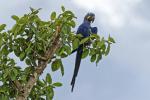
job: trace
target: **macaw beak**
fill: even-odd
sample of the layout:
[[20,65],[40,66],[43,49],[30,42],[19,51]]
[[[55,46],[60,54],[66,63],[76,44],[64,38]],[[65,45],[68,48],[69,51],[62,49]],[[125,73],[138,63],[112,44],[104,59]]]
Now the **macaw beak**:
[[95,18],[96,17],[92,17],[92,24],[94,22]]

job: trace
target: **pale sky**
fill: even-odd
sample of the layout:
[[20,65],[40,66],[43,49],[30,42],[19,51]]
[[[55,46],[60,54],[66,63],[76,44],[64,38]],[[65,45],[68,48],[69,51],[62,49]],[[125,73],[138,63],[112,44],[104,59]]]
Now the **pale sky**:
[[[4,23],[8,25],[9,29],[14,23],[10,16],[14,14],[21,16],[25,13],[29,12],[29,7],[42,8],[40,15],[43,20],[47,20],[50,14],[53,10],[60,11],[61,4],[62,5],[71,10],[78,16],[76,29],[80,23],[82,23],[84,15],[88,12],[94,12],[96,16],[96,19],[92,26],[97,26],[99,30],[99,35],[107,38],[109,34],[116,39],[116,43],[112,46],[110,54],[106,57],[103,57],[102,61],[98,64],[98,68],[94,63],[89,62],[89,58],[84,59],[81,64],[80,70],[78,75],[75,88],[73,93],[71,93],[71,89],[70,82],[73,74],[75,58],[75,54],[74,54],[64,60],[65,74],[63,78],[59,72],[53,74],[54,81],[60,81],[63,83],[63,87],[57,88],[55,90],[55,95],[54,100],[150,100],[150,64],[148,59],[150,58],[150,15],[149,11],[150,7],[150,1],[146,0],[20,0],[12,0],[14,1],[6,0],[1,0],[0,5],[0,23]],[[48,67],[44,72],[51,72]]]

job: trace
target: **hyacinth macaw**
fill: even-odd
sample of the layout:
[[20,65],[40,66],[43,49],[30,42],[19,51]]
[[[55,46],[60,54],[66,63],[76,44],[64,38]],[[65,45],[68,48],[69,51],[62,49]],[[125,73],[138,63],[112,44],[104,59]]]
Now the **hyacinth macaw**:
[[[77,34],[81,34],[83,37],[84,38],[91,36],[89,35],[93,33],[93,34],[97,34],[97,27],[91,27],[91,23],[93,23],[95,19],[95,14],[93,13],[87,13],[84,18],[84,21],[83,22],[79,27],[76,33]],[[79,47],[75,50],[72,51],[72,53],[76,51],[77,51],[75,63],[74,73],[73,76],[71,83],[72,89],[71,91],[73,92],[74,87],[76,78],[78,73],[81,61],[83,50],[83,45],[79,45]]]

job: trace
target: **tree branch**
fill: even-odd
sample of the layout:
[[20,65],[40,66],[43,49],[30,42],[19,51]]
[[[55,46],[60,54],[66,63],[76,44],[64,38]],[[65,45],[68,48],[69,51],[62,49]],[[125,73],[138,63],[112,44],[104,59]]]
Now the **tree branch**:
[[22,94],[17,97],[17,100],[26,100],[30,93],[37,80],[41,74],[42,74],[48,63],[49,59],[53,59],[52,58],[55,53],[57,49],[61,47],[60,36],[60,27],[58,26],[56,30],[56,32],[55,32],[53,37],[54,37],[52,41],[52,45],[46,52],[44,56],[45,59],[46,57],[46,60],[40,60],[37,67],[32,76],[30,76],[30,77],[26,85],[25,85],[23,90],[24,90]]

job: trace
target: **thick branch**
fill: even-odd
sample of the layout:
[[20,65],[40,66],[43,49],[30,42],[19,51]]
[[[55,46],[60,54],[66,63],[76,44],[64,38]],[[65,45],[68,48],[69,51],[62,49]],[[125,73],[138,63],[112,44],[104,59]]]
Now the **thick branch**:
[[22,87],[21,83],[17,80],[16,80],[12,82],[14,83],[14,84],[19,91],[20,89],[21,91]]
[[26,85],[25,85],[23,93],[17,97],[17,100],[26,100],[30,93],[37,80],[41,74],[42,74],[48,63],[48,60],[52,58],[58,48],[60,48],[61,44],[60,39],[60,33],[59,35],[60,31],[60,27],[57,27],[57,29],[53,37],[54,37],[52,42],[52,46],[47,50],[44,57],[48,59],[44,61],[42,59],[36,68],[35,72],[34,70],[33,76],[30,76],[30,78]]

